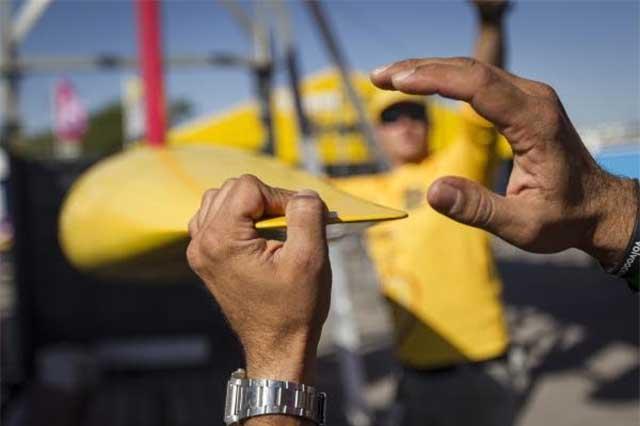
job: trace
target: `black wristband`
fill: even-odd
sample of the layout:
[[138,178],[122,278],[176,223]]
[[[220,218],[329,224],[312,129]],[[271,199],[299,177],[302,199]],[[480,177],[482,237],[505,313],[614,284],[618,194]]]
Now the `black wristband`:
[[640,183],[638,179],[634,179],[637,207],[634,228],[627,246],[625,252],[622,262],[613,270],[610,273],[626,280],[633,291],[640,291]]

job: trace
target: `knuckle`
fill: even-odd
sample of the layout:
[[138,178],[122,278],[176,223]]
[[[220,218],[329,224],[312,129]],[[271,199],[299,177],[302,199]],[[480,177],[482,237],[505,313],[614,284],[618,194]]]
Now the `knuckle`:
[[545,83],[539,83],[536,85],[536,89],[538,96],[548,99],[552,101],[557,102],[559,98],[555,89],[551,86]]
[[561,128],[563,121],[562,117],[562,113],[558,106],[555,102],[544,102],[541,108],[540,115],[540,122],[544,123],[544,127],[553,133],[554,133]]
[[249,174],[244,174],[238,177],[238,184],[242,186],[243,187],[250,187],[248,186],[254,187],[259,185],[262,183],[255,175]]
[[260,195],[260,187],[265,185],[255,175],[249,174],[242,174],[238,179],[236,188],[238,192],[250,197],[254,199],[258,199]]
[[317,198],[293,198],[287,206],[287,215],[293,215],[306,223],[314,223],[318,221],[323,221],[327,214],[327,209],[323,201]]
[[495,78],[495,74],[491,68],[484,64],[472,58],[470,65],[469,65],[476,78],[480,85],[484,86],[488,86]]
[[460,65],[472,68],[478,65],[478,64],[482,65],[482,63],[475,59],[470,57],[456,57],[455,60],[460,63]]
[[216,195],[218,193],[218,189],[217,189],[212,188],[205,191],[202,197],[202,205],[205,205],[206,203],[211,201]]
[[481,227],[485,228],[489,226],[492,222],[493,218],[495,214],[495,202],[492,197],[484,196],[485,197],[480,197],[476,205],[475,211],[472,219],[473,223]]
[[225,248],[223,243],[219,237],[218,233],[211,229],[209,229],[201,235],[198,241],[200,247],[200,251],[204,253],[208,259],[217,260],[224,257]]
[[302,196],[298,195],[291,199],[290,204],[292,209],[304,211],[310,213],[314,213],[323,212],[325,208],[324,202],[316,195],[306,195]]
[[238,179],[237,177],[233,177],[231,178],[227,178],[224,182],[222,186],[222,187],[231,185],[238,181]]
[[187,248],[186,253],[188,263],[193,270],[197,272],[201,270],[202,263],[201,260],[201,255],[199,247],[198,240],[192,240],[189,244]]
[[197,232],[197,212],[190,220],[188,224],[188,231],[190,235],[191,239],[195,237]]
[[[527,137],[534,140],[542,141],[555,138],[562,129],[563,124],[562,109],[559,104],[544,98],[535,96],[531,98],[528,103],[529,119],[529,123],[526,128]],[[539,143],[538,145],[541,149],[545,144]]]
[[211,249],[216,248],[219,243],[219,239],[214,231],[210,228],[205,230],[202,234],[199,240],[201,244],[203,249],[206,249],[206,251],[210,251]]

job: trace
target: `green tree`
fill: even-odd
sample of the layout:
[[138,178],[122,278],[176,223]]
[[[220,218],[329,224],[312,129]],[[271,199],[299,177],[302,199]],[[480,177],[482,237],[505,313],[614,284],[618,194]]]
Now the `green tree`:
[[[90,114],[88,130],[82,141],[83,155],[96,156],[107,155],[119,151],[123,145],[123,111],[120,102],[114,101],[97,110]],[[53,154],[53,148],[55,141],[55,136],[50,129],[40,133],[22,138],[15,148],[25,155],[37,158],[51,158]],[[169,108],[169,122],[173,125],[184,120],[192,115],[192,105],[186,100],[181,99],[171,102]]]

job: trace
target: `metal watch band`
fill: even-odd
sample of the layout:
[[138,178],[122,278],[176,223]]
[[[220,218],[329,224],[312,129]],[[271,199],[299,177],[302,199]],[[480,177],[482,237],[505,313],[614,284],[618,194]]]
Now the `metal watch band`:
[[291,382],[266,379],[247,379],[244,370],[238,370],[232,374],[227,386],[224,421],[226,425],[234,425],[243,420],[251,417],[272,414],[281,414],[302,417],[322,426],[325,426],[325,415],[326,393],[317,392],[315,388],[307,385]]

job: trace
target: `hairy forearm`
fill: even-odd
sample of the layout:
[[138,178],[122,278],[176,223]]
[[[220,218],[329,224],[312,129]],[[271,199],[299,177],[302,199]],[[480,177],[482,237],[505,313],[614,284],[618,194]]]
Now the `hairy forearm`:
[[474,52],[474,58],[482,62],[503,68],[505,64],[506,49],[505,45],[503,25],[501,21],[491,22],[485,22],[481,21],[479,25],[478,34],[475,45]]

